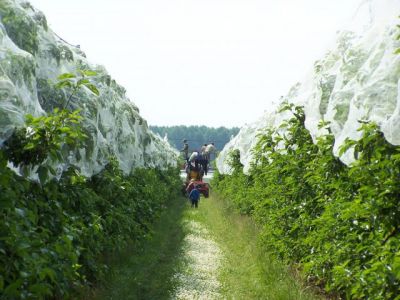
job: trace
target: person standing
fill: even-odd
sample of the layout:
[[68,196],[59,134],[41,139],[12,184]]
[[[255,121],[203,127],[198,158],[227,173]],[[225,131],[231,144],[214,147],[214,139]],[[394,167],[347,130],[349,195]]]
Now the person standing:
[[203,155],[203,157],[201,163],[203,170],[205,175],[207,175],[208,171],[208,160],[206,155]]
[[200,197],[200,193],[196,186],[192,189],[192,190],[189,195],[189,197],[191,201],[191,207],[193,207],[198,208],[198,204]]
[[206,153],[205,152],[207,145],[208,144],[205,144],[201,147],[200,152],[202,156],[205,156]]
[[184,139],[183,142],[183,149],[182,147],[181,152],[183,152],[185,160],[188,161],[189,155],[188,157],[189,150],[189,146],[186,139]]
[[195,162],[196,167],[198,167],[200,165],[202,170],[204,173],[204,175],[207,175],[208,169],[208,161],[205,152],[203,153],[205,154],[199,154],[196,159]]
[[216,149],[216,146],[215,148],[214,143],[211,143],[207,145],[205,151],[208,162],[209,161],[211,160],[211,153],[215,153]]
[[194,150],[188,160],[190,164],[191,163],[195,163],[195,162],[199,155],[199,153],[196,149],[195,152]]

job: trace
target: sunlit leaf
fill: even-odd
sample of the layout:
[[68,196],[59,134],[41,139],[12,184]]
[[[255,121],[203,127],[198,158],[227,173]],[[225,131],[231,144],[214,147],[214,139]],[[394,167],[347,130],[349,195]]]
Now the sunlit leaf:
[[69,73],[65,73],[60,75],[56,78],[60,81],[67,79],[74,78],[75,78],[77,77],[73,74]]
[[82,74],[86,76],[96,76],[97,74],[97,72],[90,70],[85,70],[81,71]]
[[66,80],[62,81],[61,81],[56,84],[55,87],[61,89],[65,87],[72,87],[72,83],[70,81]]
[[77,82],[77,86],[80,86],[85,85],[90,83],[91,82],[87,79],[81,79]]
[[46,167],[42,166],[41,165],[38,169],[38,174],[41,184],[44,184],[48,178],[48,169]]
[[86,87],[94,94],[98,96],[100,95],[99,91],[95,85],[91,84],[85,84]]

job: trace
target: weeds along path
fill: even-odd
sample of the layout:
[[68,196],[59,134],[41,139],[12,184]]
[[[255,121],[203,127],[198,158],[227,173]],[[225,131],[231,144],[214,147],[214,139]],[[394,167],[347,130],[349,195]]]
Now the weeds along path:
[[111,263],[110,277],[107,284],[94,294],[93,299],[113,299],[117,300],[140,299],[171,299],[171,295],[175,288],[176,280],[174,276],[177,272],[181,263],[183,241],[186,235],[183,227],[181,223],[184,217],[185,209],[187,209],[186,202],[182,197],[178,199],[172,199],[168,206],[159,219],[154,225],[152,229],[151,237],[144,243],[140,249],[133,247],[115,257]]
[[96,299],[273,299],[286,299],[290,300],[313,299],[320,299],[312,294],[309,290],[297,282],[285,266],[273,260],[264,252],[260,250],[257,240],[258,230],[251,219],[239,215],[226,207],[226,202],[212,196],[207,199],[201,198],[198,209],[190,207],[187,201],[182,198],[173,200],[168,208],[154,227],[152,238],[140,249],[133,249],[121,255],[113,268],[115,274],[104,290],[99,292]]
[[258,240],[259,230],[252,219],[241,215],[229,208],[228,202],[221,199],[214,195],[208,199],[202,199],[195,219],[208,230],[213,239],[219,246],[222,252],[222,260],[219,265],[218,278],[221,284],[220,293],[222,299],[254,299],[289,300],[322,299],[322,297],[316,295],[308,288],[304,286],[299,282],[299,278],[295,278],[295,274],[291,274],[286,266],[275,260],[267,253],[260,248]]

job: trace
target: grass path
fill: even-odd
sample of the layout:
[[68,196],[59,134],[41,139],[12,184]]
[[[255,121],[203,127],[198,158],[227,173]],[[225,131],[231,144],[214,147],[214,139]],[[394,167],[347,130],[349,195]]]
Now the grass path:
[[174,276],[177,280],[175,289],[171,297],[173,299],[221,299],[221,284],[218,277],[223,255],[219,245],[213,241],[213,237],[207,229],[199,222],[194,220],[198,212],[197,208],[186,212],[186,217],[182,225],[187,233],[185,237],[182,249],[182,253],[181,266]]
[[104,290],[97,293],[96,299],[270,299],[274,300],[283,299],[294,300],[319,299],[293,279],[286,268],[272,259],[259,249],[256,236],[258,231],[251,219],[238,215],[227,208],[225,202],[213,196],[207,199],[201,199],[198,209],[191,208],[184,199],[175,199],[153,228],[154,233],[151,239],[140,249],[128,251],[120,256],[114,267],[114,275]]
[[203,201],[197,213],[196,219],[210,231],[216,242],[220,246],[224,256],[219,272],[219,280],[222,284],[221,294],[223,299],[269,299],[273,300],[282,299],[292,300],[311,299],[322,299],[314,295],[311,291],[297,282],[289,273],[287,268],[280,263],[271,258],[268,254],[260,250],[257,237],[258,231],[253,221],[248,217],[242,216],[231,210],[227,207],[226,202],[216,197],[212,197]]
[[182,198],[171,201],[169,206],[154,225],[152,229],[152,237],[139,249],[134,247],[126,251],[113,260],[110,279],[104,288],[97,291],[93,299],[113,299],[118,300],[141,299],[170,299],[170,293],[174,288],[176,284],[176,280],[174,276],[179,269],[181,263],[182,247],[184,239],[186,235],[181,224],[184,212],[186,208],[186,203]]

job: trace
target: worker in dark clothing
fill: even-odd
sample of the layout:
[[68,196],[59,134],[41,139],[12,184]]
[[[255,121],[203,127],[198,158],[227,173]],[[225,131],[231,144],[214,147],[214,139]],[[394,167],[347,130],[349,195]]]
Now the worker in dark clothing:
[[200,197],[200,193],[196,186],[192,189],[192,190],[189,195],[189,199],[191,200],[191,207],[193,207],[198,208],[198,204]]
[[203,159],[201,154],[199,153],[201,152],[197,152],[197,155],[194,160],[195,166],[198,170],[200,165],[201,167],[202,165],[202,159]]
[[202,163],[202,167],[205,175],[207,175],[208,171],[208,161],[207,157],[203,157],[203,159],[201,163]]
[[204,156],[206,155],[205,151],[207,146],[207,144],[205,144],[201,147],[200,154]]
[[208,161],[206,156],[199,153],[195,160],[195,164],[197,168],[200,164],[202,170],[203,170],[205,175],[207,175],[208,167]]
[[182,147],[181,152],[183,152],[185,160],[188,161],[189,155],[188,157],[189,150],[189,146],[186,139],[184,139],[183,142],[183,149]]

